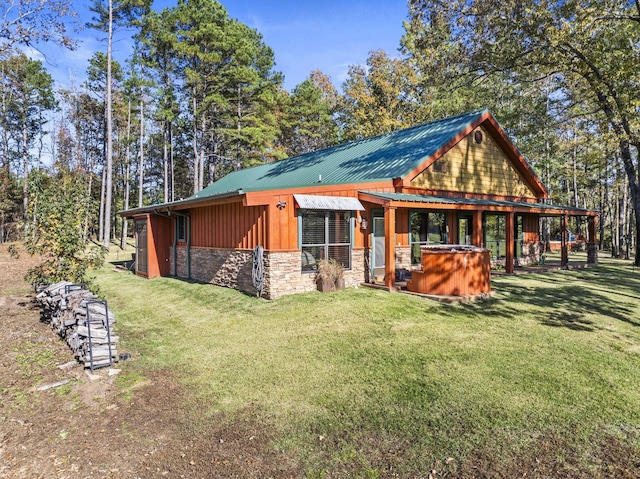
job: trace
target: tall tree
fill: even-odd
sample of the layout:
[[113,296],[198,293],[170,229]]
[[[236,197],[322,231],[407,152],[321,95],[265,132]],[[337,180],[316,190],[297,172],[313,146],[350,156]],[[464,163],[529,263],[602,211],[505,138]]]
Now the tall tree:
[[15,143],[21,159],[23,182],[22,186],[23,198],[23,220],[26,229],[28,221],[28,179],[34,142],[39,135],[45,135],[44,127],[47,122],[44,113],[53,110],[56,106],[56,102],[53,92],[53,79],[43,68],[41,62],[28,59],[25,54],[16,54],[3,61],[0,70],[2,74],[0,80],[6,105],[5,116],[0,120],[2,127],[10,131],[19,138]]
[[102,120],[103,133],[101,137],[103,141],[102,146],[102,175],[100,199],[99,232],[97,241],[104,242],[105,236],[106,226],[110,226],[110,220],[106,220],[106,216],[109,216],[111,208],[111,202],[106,200],[108,193],[113,188],[107,188],[109,174],[113,172],[113,147],[111,147],[111,162],[106,161],[109,157],[108,153],[109,137],[113,145],[113,122],[109,128],[108,118],[112,118],[112,115],[107,115],[107,96],[102,94],[107,88],[107,84],[111,84],[110,90],[113,91],[114,83],[118,88],[118,83],[122,78],[122,73],[119,62],[111,61],[111,80],[108,82],[108,66],[109,64],[107,56],[101,52],[97,52],[89,59],[89,66],[87,70],[87,80],[86,85],[87,89],[102,99],[102,104],[103,122]]
[[193,155],[193,188],[195,193],[204,187],[205,165],[210,167],[209,179],[213,180],[229,171],[263,159],[276,139],[277,127],[271,106],[275,103],[277,89],[281,81],[281,75],[273,71],[274,62],[273,53],[264,43],[258,32],[228,17],[226,10],[219,2],[212,0],[180,0],[175,12],[175,19],[177,27],[174,48],[177,55],[183,88],[183,104],[189,108]]
[[319,71],[313,71],[310,77],[295,87],[286,104],[283,120],[281,124],[281,141],[288,156],[298,155],[338,144],[338,128],[334,118],[338,101],[338,93],[328,77]]
[[88,26],[106,32],[107,38],[105,103],[106,125],[106,187],[104,225],[104,238],[103,245],[108,250],[110,246],[111,230],[111,215],[113,180],[113,142],[112,71],[113,37],[114,27],[131,25],[149,9],[151,0],[96,0],[91,9],[94,13],[93,23],[88,24]]
[[370,53],[366,68],[358,65],[349,67],[349,76],[343,86],[344,94],[340,109],[340,117],[343,139],[352,140],[389,132],[416,124],[414,112],[417,104],[410,95],[411,90],[410,86],[415,83],[415,70],[406,62],[401,59],[391,57],[383,51],[379,50]]
[[156,118],[161,123],[162,133],[163,173],[163,202],[175,201],[175,173],[173,139],[174,124],[179,114],[179,108],[177,96],[177,85],[179,75],[174,47],[176,31],[175,17],[176,11],[172,9],[165,9],[161,12],[151,11],[145,16],[141,26],[141,30],[136,39],[139,44],[139,59],[147,68],[155,92]]
[[602,124],[614,140],[626,174],[635,215],[636,248],[635,263],[640,266],[640,170],[636,161],[640,146],[640,125],[637,108],[638,102],[638,87],[637,66],[640,62],[640,3],[629,0],[598,0],[585,4],[576,0],[557,2],[551,0],[535,1],[510,0],[506,2],[497,0],[440,2],[411,0],[412,14],[417,19],[441,18],[448,26],[471,70],[480,76],[508,73],[514,79],[521,82],[539,82],[553,76],[559,86],[556,95],[561,95],[568,101],[590,106],[583,111],[589,118]]

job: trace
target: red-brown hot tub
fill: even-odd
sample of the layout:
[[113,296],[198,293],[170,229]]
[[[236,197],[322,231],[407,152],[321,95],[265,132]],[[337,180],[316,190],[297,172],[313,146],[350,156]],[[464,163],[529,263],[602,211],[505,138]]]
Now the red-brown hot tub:
[[473,246],[461,245],[438,245],[421,247],[421,271],[413,271],[411,279],[407,281],[407,287],[409,291],[426,294],[464,296],[471,296],[483,293],[490,293],[490,250]]

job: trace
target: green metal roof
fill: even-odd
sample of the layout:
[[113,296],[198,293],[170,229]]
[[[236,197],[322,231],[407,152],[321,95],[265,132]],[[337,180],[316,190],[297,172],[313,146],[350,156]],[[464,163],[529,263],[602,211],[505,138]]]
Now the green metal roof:
[[436,204],[451,204],[481,206],[488,206],[531,209],[543,209],[548,211],[548,214],[560,214],[567,212],[577,214],[585,214],[590,213],[590,210],[568,206],[554,205],[543,203],[534,203],[494,200],[474,198],[443,197],[413,194],[397,193],[388,193],[360,191],[360,193],[367,194],[384,200],[410,202]]
[[410,128],[356,141],[314,152],[251,168],[236,171],[229,174],[192,196],[190,200],[218,196],[226,193],[276,190],[314,186],[377,182],[406,176],[442,147],[485,114],[488,110],[479,110],[473,112],[439,120]]

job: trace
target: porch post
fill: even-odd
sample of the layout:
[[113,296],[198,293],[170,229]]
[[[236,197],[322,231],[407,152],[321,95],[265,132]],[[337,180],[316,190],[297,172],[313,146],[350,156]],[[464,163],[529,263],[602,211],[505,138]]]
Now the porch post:
[[448,231],[447,244],[460,244],[460,239],[458,236],[458,216],[455,211],[452,211],[447,214],[447,227]]
[[472,243],[476,246],[481,247],[483,246],[483,241],[482,218],[482,211],[473,211],[473,218],[472,222],[473,226],[473,231],[472,235],[473,239]]
[[589,264],[598,265],[598,244],[596,238],[597,217],[593,216],[588,216],[588,227],[587,250],[587,263]]
[[564,214],[561,218],[561,267],[565,270],[568,266],[568,215]]
[[514,273],[514,256],[515,230],[514,213],[511,211],[506,214],[505,237],[506,242],[505,265],[505,273]]
[[385,206],[384,211],[385,248],[385,277],[384,275],[385,286],[391,289],[395,287],[395,240],[396,222],[395,218],[396,208],[394,207]]

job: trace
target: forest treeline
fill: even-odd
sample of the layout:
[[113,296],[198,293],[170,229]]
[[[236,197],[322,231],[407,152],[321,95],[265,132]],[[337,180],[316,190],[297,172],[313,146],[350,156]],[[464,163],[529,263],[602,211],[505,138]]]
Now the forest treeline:
[[[119,210],[187,198],[228,172],[481,108],[489,108],[549,189],[553,203],[597,210],[600,214],[600,243],[616,256],[634,254],[636,263],[640,261],[638,234],[640,228],[639,123],[640,7],[639,1],[410,0],[398,52],[371,51],[366,65],[352,65],[339,89],[318,69],[291,91],[286,91],[272,51],[258,31],[230,17],[222,4],[213,0],[179,0],[175,7],[154,12],[148,0],[93,0],[91,27],[104,34],[106,50],[95,53],[87,66],[86,82],[73,88],[57,86],[43,64],[23,54],[21,48],[53,41],[71,49],[76,46],[71,30],[75,16],[66,3],[55,0],[7,0],[0,23],[0,241],[44,238],[43,224],[51,231],[71,221],[67,233],[108,246],[115,241],[123,243],[131,232],[116,214]],[[118,30],[130,32],[135,53],[123,64],[111,58],[113,34]],[[582,233],[585,225],[573,224],[574,233]],[[52,208],[52,198],[61,198]]]

